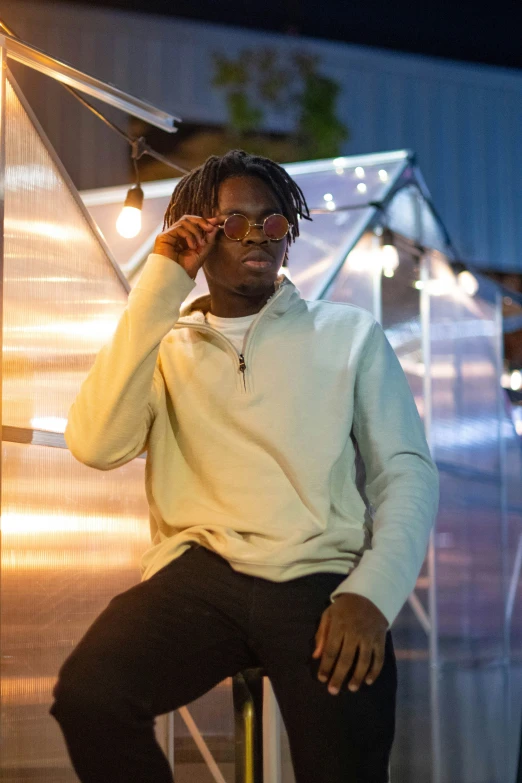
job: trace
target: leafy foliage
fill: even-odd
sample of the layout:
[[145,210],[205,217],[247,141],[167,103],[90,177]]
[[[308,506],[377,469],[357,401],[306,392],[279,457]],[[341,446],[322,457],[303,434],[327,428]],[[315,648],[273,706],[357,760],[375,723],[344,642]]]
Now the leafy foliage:
[[[236,58],[214,52],[214,72],[212,85],[224,93],[227,110],[227,134],[232,145],[241,146],[251,152],[276,159],[299,160],[339,155],[341,143],[349,138],[349,130],[337,116],[336,109],[340,88],[335,80],[319,72],[318,57],[302,52],[294,52],[284,55],[271,47],[256,49],[243,49]],[[285,139],[276,139],[264,129],[268,113],[277,115],[294,129]]]

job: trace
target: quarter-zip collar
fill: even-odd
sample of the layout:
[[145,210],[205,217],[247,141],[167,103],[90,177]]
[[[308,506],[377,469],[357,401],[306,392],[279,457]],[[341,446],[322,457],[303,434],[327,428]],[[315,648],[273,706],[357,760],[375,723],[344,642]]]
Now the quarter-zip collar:
[[[282,273],[276,280],[274,293],[269,298],[259,312],[260,317],[278,317],[297,307],[304,307],[305,305],[296,286]],[[209,311],[211,300],[210,293],[199,297],[182,307],[177,325],[195,326],[206,323],[205,314]]]
[[274,292],[257,314],[243,343],[243,351],[239,353],[231,341],[219,331],[207,323],[205,316],[209,309],[211,301],[210,294],[201,296],[189,303],[181,309],[180,317],[175,325],[174,329],[189,328],[215,335],[226,347],[237,363],[237,367],[242,379],[240,386],[242,392],[248,394],[252,387],[250,362],[252,353],[252,343],[260,323],[267,318],[276,318],[291,311],[297,311],[306,308],[305,302],[300,296],[298,288],[282,273],[276,280]]

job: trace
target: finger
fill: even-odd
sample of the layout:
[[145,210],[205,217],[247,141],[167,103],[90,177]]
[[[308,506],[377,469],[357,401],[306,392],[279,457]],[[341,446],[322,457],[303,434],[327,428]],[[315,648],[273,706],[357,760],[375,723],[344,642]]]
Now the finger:
[[174,232],[170,235],[175,239],[178,237],[184,238],[187,244],[190,249],[197,250],[198,248],[198,242],[196,238],[193,233],[186,229],[180,226],[178,226]]
[[185,220],[193,225],[197,225],[203,232],[209,231],[216,227],[215,224],[220,221],[218,217],[205,218],[198,216],[188,215],[181,219]]
[[315,636],[315,640],[316,646],[314,651],[312,657],[316,658],[320,656],[322,652],[325,638],[328,621],[326,616],[323,614],[317,630]]
[[329,678],[340,650],[342,642],[342,638],[334,637],[330,629],[322,655],[318,673],[318,679],[322,682],[326,682]]
[[352,667],[356,652],[356,646],[344,636],[343,646],[330,680],[328,688],[330,693],[334,694],[338,693],[348,673]]
[[374,647],[373,657],[373,661],[364,681],[369,685],[373,684],[381,672],[384,664],[385,655],[384,650],[384,642],[378,646]]
[[349,690],[353,692],[357,691],[360,687],[369,669],[371,664],[372,648],[363,642],[359,646],[359,654],[357,664],[354,672],[348,685]]
[[179,227],[192,233],[195,237],[198,243],[202,244],[208,233],[203,229],[203,227],[194,222],[192,222],[189,220],[184,220]]

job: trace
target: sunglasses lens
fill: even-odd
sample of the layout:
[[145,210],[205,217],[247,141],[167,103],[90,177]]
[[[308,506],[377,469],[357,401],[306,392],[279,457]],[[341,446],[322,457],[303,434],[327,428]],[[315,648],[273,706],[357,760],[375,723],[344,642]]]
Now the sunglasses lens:
[[280,240],[288,234],[289,224],[286,218],[282,215],[278,214],[274,214],[267,218],[264,223],[264,231],[267,237],[272,240]]
[[245,216],[237,214],[228,216],[224,223],[224,233],[229,239],[236,240],[241,240],[247,235],[249,228],[249,221]]

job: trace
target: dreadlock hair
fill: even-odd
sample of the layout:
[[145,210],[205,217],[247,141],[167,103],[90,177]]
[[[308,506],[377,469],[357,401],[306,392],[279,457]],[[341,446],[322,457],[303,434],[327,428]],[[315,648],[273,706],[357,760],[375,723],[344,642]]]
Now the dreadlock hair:
[[291,178],[283,167],[266,157],[252,155],[240,149],[234,149],[221,156],[211,156],[201,165],[183,177],[176,186],[164,216],[163,231],[186,214],[192,214],[211,217],[218,205],[219,188],[222,182],[231,177],[254,176],[264,181],[270,188],[278,200],[282,213],[292,225],[290,231],[289,244],[299,236],[298,217],[311,220],[309,209],[302,191],[295,181]]

